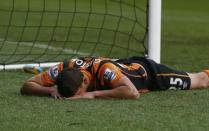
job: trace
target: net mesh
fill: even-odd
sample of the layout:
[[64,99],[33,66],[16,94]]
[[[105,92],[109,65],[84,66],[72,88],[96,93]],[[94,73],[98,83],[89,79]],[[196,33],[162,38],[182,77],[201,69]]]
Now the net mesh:
[[0,0],[0,64],[27,63],[34,62],[38,63],[43,62],[53,62],[77,56],[101,56],[114,58],[118,58],[141,54],[147,51],[145,45],[147,30],[147,0],[6,0]]

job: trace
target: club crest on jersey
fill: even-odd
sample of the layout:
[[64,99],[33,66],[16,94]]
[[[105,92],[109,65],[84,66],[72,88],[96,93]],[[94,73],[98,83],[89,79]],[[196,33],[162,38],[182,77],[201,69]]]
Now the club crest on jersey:
[[104,71],[104,77],[103,78],[108,81],[111,82],[116,76],[115,72],[111,70],[108,68]]
[[48,70],[48,75],[53,79],[57,77],[59,72],[58,69],[58,67],[56,66],[52,67]]

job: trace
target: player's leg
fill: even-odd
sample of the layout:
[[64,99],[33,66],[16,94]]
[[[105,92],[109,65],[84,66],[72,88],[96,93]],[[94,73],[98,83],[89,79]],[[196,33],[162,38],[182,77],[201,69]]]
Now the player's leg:
[[149,59],[148,64],[151,71],[154,82],[154,87],[156,87],[157,88],[153,90],[169,90],[167,89],[177,90],[196,89],[205,88],[209,87],[209,70],[206,70],[202,72],[196,73],[188,73],[184,71],[180,71],[169,67],[161,64],[159,64]]
[[159,64],[152,62],[152,72],[154,72],[153,78],[156,85],[157,90],[185,90],[190,89],[191,81],[191,80],[187,72],[174,69],[164,65],[160,64]]
[[188,73],[189,76],[191,80],[191,84],[190,89],[196,89],[205,88],[209,87],[209,70],[206,71],[197,73]]

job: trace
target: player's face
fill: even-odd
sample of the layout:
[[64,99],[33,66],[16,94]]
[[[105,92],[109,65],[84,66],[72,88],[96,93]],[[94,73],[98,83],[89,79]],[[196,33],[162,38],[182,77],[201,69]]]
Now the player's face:
[[76,91],[75,95],[79,95],[87,91],[88,88],[90,84],[90,80],[88,76],[87,78],[87,75],[84,74],[83,81],[77,92]]

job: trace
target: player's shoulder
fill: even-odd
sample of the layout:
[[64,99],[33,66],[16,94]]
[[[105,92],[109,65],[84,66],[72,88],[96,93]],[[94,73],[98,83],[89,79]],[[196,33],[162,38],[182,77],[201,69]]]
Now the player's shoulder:
[[102,83],[109,85],[111,85],[118,81],[122,76],[122,72],[121,71],[117,66],[110,62],[108,62],[104,63],[98,70],[97,78],[98,76],[98,78],[101,82]]
[[106,61],[108,62],[102,63],[102,66],[101,64],[99,68],[98,66],[98,74],[101,75],[107,76],[111,74],[115,74],[116,72],[116,74],[121,72],[119,68],[114,64],[110,61]]

